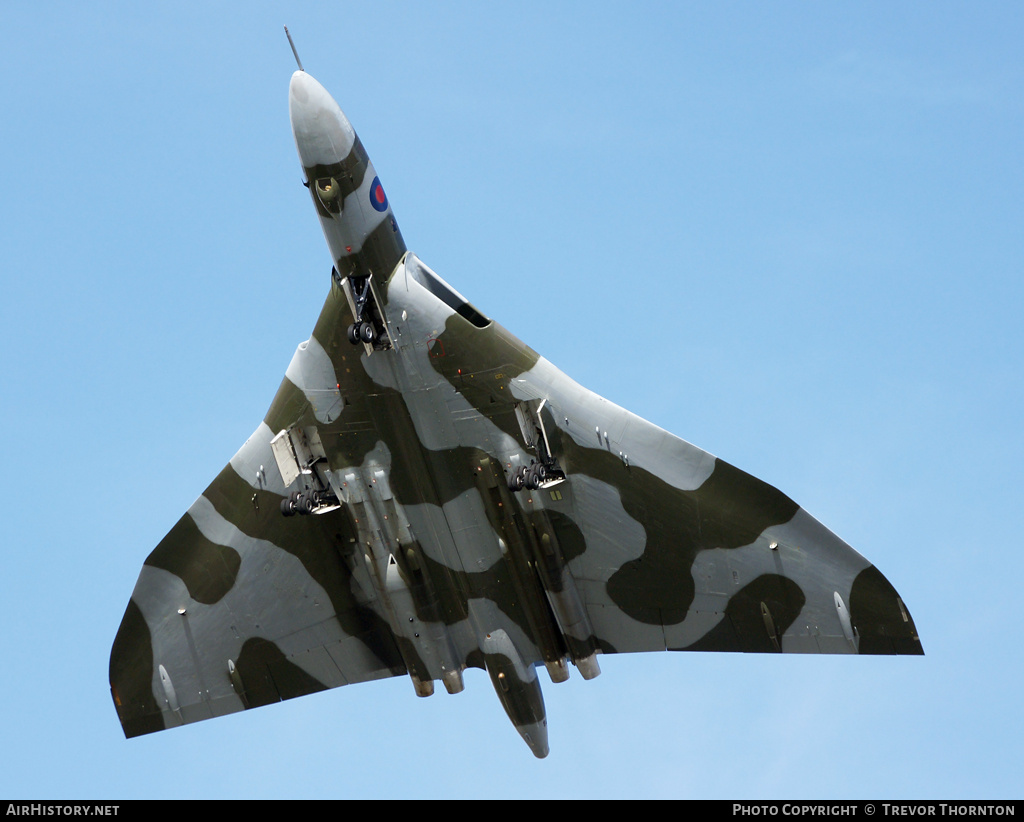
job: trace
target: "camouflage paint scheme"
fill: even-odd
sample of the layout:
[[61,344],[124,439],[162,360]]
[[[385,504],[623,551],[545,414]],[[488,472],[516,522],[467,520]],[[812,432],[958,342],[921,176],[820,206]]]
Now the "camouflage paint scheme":
[[[349,121],[319,83],[300,70],[290,80],[290,114],[298,152],[335,265],[330,292],[310,339],[299,345],[264,421],[146,560],[115,640],[110,661],[111,692],[126,736],[135,736],[356,682],[409,673],[418,695],[431,695],[435,679],[456,694],[466,667],[485,668],[510,719],[538,758],[548,753],[546,720],[537,669],[543,663],[553,681],[566,680],[571,662],[587,679],[599,674],[598,654],[660,650],[899,654],[923,654],[913,621],[894,588],[870,563],[781,492],[584,389],[463,299],[407,250],[375,172]],[[270,441],[280,432],[315,446],[319,459],[288,486]],[[286,516],[296,491],[317,487],[328,502],[313,516]],[[555,478],[516,484],[525,467],[545,462]],[[350,341],[347,330],[362,317],[374,330],[374,342]]]

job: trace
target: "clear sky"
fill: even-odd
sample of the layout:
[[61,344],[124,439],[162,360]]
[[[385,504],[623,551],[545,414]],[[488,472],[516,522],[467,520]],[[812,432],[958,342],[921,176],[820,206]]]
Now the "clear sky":
[[[296,13],[284,4],[7,3],[0,32],[0,420],[4,430],[0,660],[0,795],[32,798],[479,797],[1022,798],[1021,617],[1024,378],[1024,8],[1018,3],[512,3],[313,3]],[[914,616],[927,656],[920,658],[668,654],[604,657],[599,679],[544,686],[552,754],[536,761],[507,720],[485,674],[471,669],[464,694],[417,699],[408,678],[358,685],[134,740],[124,740],[107,688],[108,652],[144,558],[260,422],[297,344],[307,338],[329,287],[330,258],[302,180],[288,121],[287,84],[295,65],[281,26],[291,28],[305,67],[339,100],[372,157],[409,247],[461,292],[582,384],[782,489],[869,558],[897,588]]]

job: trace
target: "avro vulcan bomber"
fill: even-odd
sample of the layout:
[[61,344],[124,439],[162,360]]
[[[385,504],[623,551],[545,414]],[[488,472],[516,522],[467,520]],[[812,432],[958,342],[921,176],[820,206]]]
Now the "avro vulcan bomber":
[[348,684],[407,675],[417,696],[461,692],[466,667],[485,669],[509,719],[537,757],[550,750],[540,674],[562,684],[574,668],[585,681],[599,676],[601,654],[665,650],[853,654],[922,654],[922,646],[906,604],[874,566],[780,491],[585,389],[465,299],[407,248],[380,179],[349,120],[324,88],[300,68],[289,82],[290,117],[304,178],[333,261],[327,299],[309,339],[299,344],[262,423],[146,559],[114,642],[110,663],[111,692],[126,736],[133,737]]

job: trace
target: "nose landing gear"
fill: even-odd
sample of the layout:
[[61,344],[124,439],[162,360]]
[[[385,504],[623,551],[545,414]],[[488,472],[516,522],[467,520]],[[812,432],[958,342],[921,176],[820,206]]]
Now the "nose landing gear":
[[[362,344],[369,345],[375,350],[391,348],[383,318],[383,314],[378,305],[371,282],[371,276],[361,276],[351,275],[343,280],[340,276],[335,276],[335,280],[343,289],[347,296],[356,321],[348,326],[347,337],[350,343],[355,346]],[[334,269],[334,275],[338,269]]]
[[378,334],[372,323],[365,321],[360,321],[349,325],[347,333],[349,342],[353,345],[364,343],[372,345],[378,338]]

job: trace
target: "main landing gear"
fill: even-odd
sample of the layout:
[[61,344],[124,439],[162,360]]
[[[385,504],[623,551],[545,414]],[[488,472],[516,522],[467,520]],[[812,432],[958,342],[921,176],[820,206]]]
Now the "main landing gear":
[[565,474],[553,464],[549,465],[542,462],[532,463],[528,466],[520,465],[511,474],[508,479],[508,489],[514,493],[523,489],[535,490],[559,483],[565,479]]
[[296,515],[309,515],[315,513],[324,513],[328,510],[332,510],[340,506],[334,493],[315,489],[311,489],[301,492],[295,491],[287,498],[282,500],[280,507],[282,515],[288,517]]
[[545,428],[542,412],[548,400],[544,399],[521,402],[515,405],[515,412],[523,436],[526,449],[533,451],[539,459],[528,465],[518,465],[510,474],[507,481],[508,488],[513,493],[524,489],[535,490],[555,485],[566,479],[566,474],[560,467],[552,451]]

